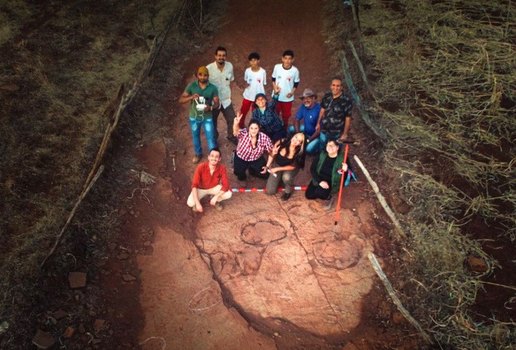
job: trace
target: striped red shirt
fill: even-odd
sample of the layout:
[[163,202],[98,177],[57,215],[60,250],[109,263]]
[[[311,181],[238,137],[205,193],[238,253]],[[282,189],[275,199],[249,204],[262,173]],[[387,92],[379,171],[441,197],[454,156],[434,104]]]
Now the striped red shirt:
[[250,135],[248,134],[248,130],[244,128],[239,131],[238,138],[238,143],[236,151],[237,156],[241,159],[245,161],[254,161],[262,157],[265,152],[270,152],[273,147],[271,140],[265,133],[259,132],[256,146],[253,149]]

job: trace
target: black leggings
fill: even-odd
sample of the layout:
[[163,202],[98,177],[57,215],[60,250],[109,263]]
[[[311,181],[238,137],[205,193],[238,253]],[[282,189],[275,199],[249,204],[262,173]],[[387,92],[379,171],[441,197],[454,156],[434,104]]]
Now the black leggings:
[[331,187],[328,189],[324,189],[317,184],[314,184],[312,180],[310,182],[305,193],[305,197],[310,200],[315,199],[322,199],[326,200],[330,198],[331,198]]
[[254,161],[246,161],[238,157],[238,156],[235,152],[234,157],[234,174],[237,176],[238,180],[243,181],[247,178],[246,174],[246,170],[249,169],[249,174],[256,177],[263,178],[267,178],[269,173],[262,174],[260,173],[262,169],[266,164],[264,157],[261,157]]

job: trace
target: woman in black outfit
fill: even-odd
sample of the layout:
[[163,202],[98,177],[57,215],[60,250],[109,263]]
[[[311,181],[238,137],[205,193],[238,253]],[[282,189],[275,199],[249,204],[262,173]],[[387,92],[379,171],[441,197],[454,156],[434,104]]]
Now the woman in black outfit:
[[347,164],[343,163],[344,156],[342,150],[340,150],[339,145],[335,140],[329,140],[326,145],[326,151],[322,151],[317,159],[314,159],[311,168],[312,179],[309,184],[305,193],[306,199],[321,199],[328,200],[332,198],[332,194],[336,194],[339,190],[341,176],[348,170]]
[[266,193],[270,195],[275,194],[277,190],[281,180],[285,186],[284,192],[281,199],[285,201],[291,197],[292,193],[292,187],[294,179],[300,169],[304,168],[305,156],[304,148],[305,144],[305,135],[302,133],[296,133],[289,139],[280,140],[276,142],[271,154],[269,155],[267,163],[262,172],[268,171],[270,174],[266,186]]

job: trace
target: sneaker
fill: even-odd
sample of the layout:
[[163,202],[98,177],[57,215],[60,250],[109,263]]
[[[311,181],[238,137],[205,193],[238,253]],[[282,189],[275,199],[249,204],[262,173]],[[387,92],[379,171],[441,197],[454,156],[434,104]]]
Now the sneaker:
[[200,155],[196,155],[192,158],[192,162],[195,164],[199,163],[199,160],[200,162],[202,156]]
[[237,145],[238,141],[237,137],[234,136],[234,135],[230,135],[226,137],[226,139],[235,145]]
[[217,211],[221,211],[223,210],[223,206],[222,203],[218,202],[215,204],[215,208]]
[[291,197],[292,193],[290,193],[284,192],[282,196],[281,195],[281,200],[284,201],[290,200],[288,199]]

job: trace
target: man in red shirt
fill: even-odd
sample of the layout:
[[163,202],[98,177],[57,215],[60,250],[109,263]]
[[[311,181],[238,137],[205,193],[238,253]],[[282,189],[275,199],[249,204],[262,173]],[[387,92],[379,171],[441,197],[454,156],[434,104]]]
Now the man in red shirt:
[[201,199],[207,195],[211,195],[210,204],[218,210],[222,210],[221,201],[231,198],[232,193],[229,187],[229,183],[227,175],[226,167],[220,163],[221,159],[221,151],[217,148],[213,148],[208,155],[208,161],[198,165],[195,171],[192,182],[192,190],[187,200],[187,204],[195,212],[203,212],[203,208],[201,204]]

